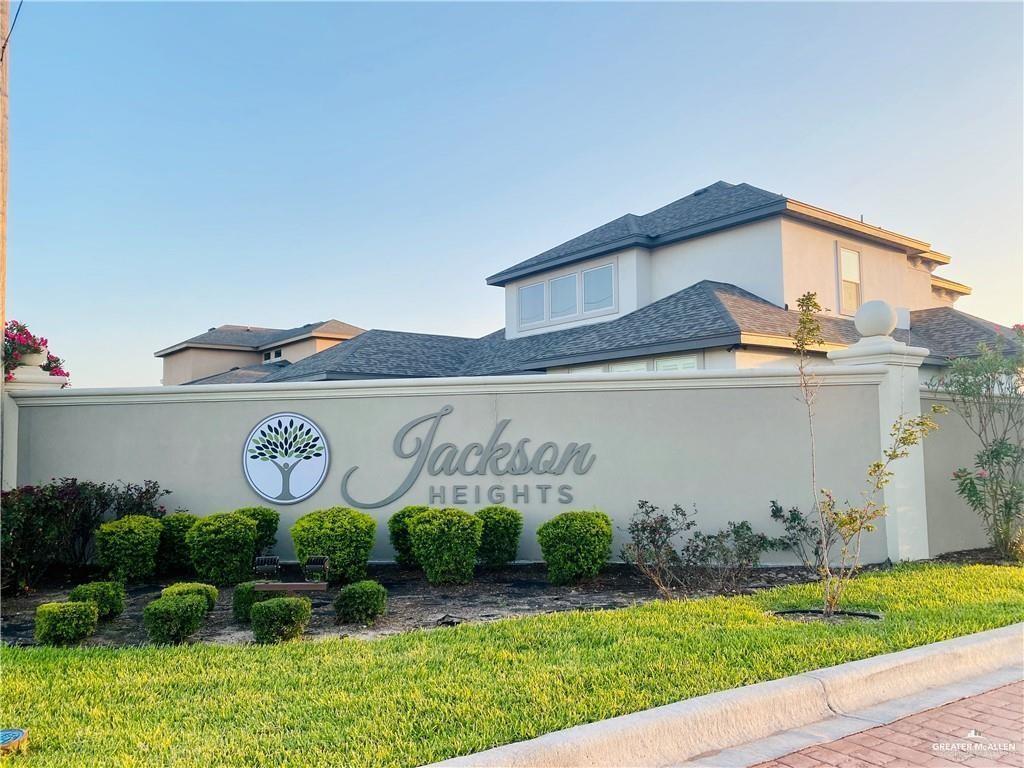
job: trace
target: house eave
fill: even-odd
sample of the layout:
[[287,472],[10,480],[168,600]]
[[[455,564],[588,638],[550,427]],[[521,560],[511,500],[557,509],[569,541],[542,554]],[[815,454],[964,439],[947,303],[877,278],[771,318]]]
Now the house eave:
[[804,203],[786,198],[657,236],[633,233],[609,242],[571,252],[536,265],[505,269],[485,279],[488,285],[501,287],[512,281],[572,263],[614,253],[631,248],[655,248],[700,237],[734,227],[755,222],[778,215],[815,223],[826,227],[902,250],[907,254],[940,265],[950,263],[950,257],[932,250],[929,243],[872,225]]
[[203,343],[189,342],[182,342],[154,352],[154,357],[163,357],[176,352],[191,348],[202,349],[208,349],[232,351],[245,351],[254,353],[258,351],[257,347],[250,345],[207,344]]
[[501,287],[514,280],[564,265],[617,252],[635,247],[650,248],[659,247],[699,237],[743,224],[750,223],[781,214],[785,208],[785,201],[775,201],[770,203],[696,225],[679,229],[654,237],[638,233],[634,233],[610,242],[568,253],[541,264],[527,267],[506,269],[487,278],[487,284]]

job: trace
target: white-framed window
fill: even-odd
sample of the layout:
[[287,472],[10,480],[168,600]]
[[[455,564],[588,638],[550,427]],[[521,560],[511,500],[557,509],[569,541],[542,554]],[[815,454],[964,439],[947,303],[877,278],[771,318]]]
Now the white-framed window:
[[848,316],[855,315],[861,303],[861,263],[860,252],[840,246],[838,259],[839,283],[839,296],[840,314]]
[[519,326],[531,325],[543,322],[545,318],[545,284],[542,282],[518,288],[519,310]]
[[282,355],[282,350],[279,349],[274,351],[274,355],[273,355],[275,359],[280,358]]
[[263,360],[268,362],[271,358],[271,353],[268,351],[263,354]]
[[694,370],[698,369],[698,361],[696,355],[684,355],[682,356],[665,357],[655,359],[654,364],[655,371],[675,371]]
[[576,272],[549,281],[549,316],[552,320],[574,316],[579,313],[577,284],[578,280]]
[[583,312],[587,313],[612,308],[614,304],[614,268],[613,264],[609,264],[583,271],[584,296],[583,305]]
[[616,304],[615,269],[614,261],[597,266],[558,274],[546,280],[521,286],[517,289],[518,323],[520,328],[559,324],[586,317],[614,312]]
[[629,360],[610,363],[608,367],[609,372],[637,372],[649,370],[649,361],[645,360]]

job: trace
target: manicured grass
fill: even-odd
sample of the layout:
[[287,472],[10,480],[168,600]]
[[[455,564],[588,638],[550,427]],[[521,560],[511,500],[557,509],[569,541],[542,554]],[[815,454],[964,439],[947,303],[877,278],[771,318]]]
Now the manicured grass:
[[265,647],[200,645],[164,648],[89,649],[5,648],[1,653],[0,723],[30,728],[31,752],[10,762],[28,766],[366,766],[413,766],[685,698],[984,630],[1024,620],[1024,567],[920,565],[862,577],[850,586],[848,606],[883,612],[884,621],[829,625],[796,623],[769,616],[765,610],[816,605],[814,586],[785,587],[742,598],[716,598],[589,613],[565,613],[400,635],[373,641],[334,640]]

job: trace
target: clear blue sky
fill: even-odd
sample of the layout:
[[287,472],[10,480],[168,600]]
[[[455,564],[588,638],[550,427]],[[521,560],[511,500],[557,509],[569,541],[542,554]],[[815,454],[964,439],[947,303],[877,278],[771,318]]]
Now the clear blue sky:
[[929,241],[955,259],[942,273],[976,288],[960,308],[1006,324],[1022,320],[1022,5],[377,4],[38,4],[29,0],[12,41],[8,314],[50,338],[53,350],[66,357],[76,386],[157,384],[161,369],[151,352],[223,322],[285,327],[332,317],[366,327],[479,336],[502,326],[502,291],[484,285],[485,276],[626,212],[643,213],[717,180],[750,183]]

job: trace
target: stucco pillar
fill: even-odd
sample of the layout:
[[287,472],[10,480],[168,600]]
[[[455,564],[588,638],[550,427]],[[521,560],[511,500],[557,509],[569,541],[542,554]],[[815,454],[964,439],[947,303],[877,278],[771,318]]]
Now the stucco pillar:
[[[926,348],[910,346],[891,337],[897,321],[896,311],[884,301],[865,302],[856,315],[855,324],[862,337],[858,342],[845,349],[829,352],[828,358],[842,365],[871,365],[884,367],[886,372],[879,388],[879,459],[892,442],[891,429],[900,416],[913,417],[921,415],[919,369],[930,351]],[[894,462],[890,467],[894,475],[882,493],[887,509],[885,524],[889,560],[894,561],[927,559],[929,555],[923,447],[918,445],[910,449],[909,455]]]

